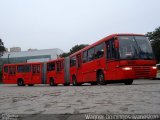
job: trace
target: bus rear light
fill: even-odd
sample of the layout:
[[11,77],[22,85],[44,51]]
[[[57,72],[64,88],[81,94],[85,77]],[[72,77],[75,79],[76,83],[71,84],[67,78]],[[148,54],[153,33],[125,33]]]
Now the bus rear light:
[[153,66],[152,69],[157,69],[157,67],[155,66]]
[[125,70],[132,70],[132,68],[130,67],[125,67],[121,69]]

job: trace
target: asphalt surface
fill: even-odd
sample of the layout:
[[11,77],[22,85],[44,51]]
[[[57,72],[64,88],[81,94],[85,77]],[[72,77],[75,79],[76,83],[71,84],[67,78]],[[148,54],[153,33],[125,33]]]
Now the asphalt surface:
[[134,80],[133,85],[115,84],[110,84],[103,86],[95,85],[97,86],[86,85],[80,86],[74,87],[76,86],[61,86],[51,87],[47,85],[38,85],[31,87],[27,86],[23,87],[19,87],[16,85],[6,85],[0,84],[0,113],[24,114],[78,114],[82,113],[111,114],[148,114],[148,113],[152,114],[156,114],[160,113],[160,80]]

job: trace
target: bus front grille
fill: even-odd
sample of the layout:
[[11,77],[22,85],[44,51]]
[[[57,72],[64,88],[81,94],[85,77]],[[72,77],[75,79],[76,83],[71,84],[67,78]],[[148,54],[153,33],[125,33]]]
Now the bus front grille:
[[137,67],[133,67],[134,73],[136,77],[140,78],[144,78],[149,77],[150,71],[150,67],[146,66],[135,66]]

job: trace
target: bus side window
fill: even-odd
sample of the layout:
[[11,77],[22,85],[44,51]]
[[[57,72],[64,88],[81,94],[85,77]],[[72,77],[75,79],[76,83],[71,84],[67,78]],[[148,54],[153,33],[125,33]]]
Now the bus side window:
[[87,55],[88,57],[87,52],[88,51],[84,51],[83,54],[83,63],[85,63],[88,61],[87,57],[88,59]]
[[76,66],[76,57],[75,56],[71,58],[70,61],[70,65],[71,67]]
[[4,68],[4,72],[7,73],[8,73],[8,66],[5,66]]
[[77,67],[80,68],[81,66],[81,54],[78,54],[77,57]]
[[94,60],[95,53],[94,52],[94,48],[90,48],[88,51],[88,61],[90,61]]
[[24,72],[30,72],[30,65],[25,65],[24,68]]
[[23,65],[19,65],[18,67],[17,65],[17,72],[18,72],[21,73],[19,72],[24,72],[24,66]]
[[104,56],[104,43],[100,44],[95,47],[95,59],[96,59],[100,58]]
[[47,71],[51,71],[55,70],[55,63],[53,62],[49,63],[47,65]]

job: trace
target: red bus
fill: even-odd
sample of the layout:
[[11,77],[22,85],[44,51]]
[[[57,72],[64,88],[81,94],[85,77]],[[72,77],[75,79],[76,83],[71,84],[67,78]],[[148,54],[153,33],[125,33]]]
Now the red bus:
[[12,64],[8,64],[4,65],[3,70],[3,82],[7,84],[18,84],[19,86],[23,86],[27,84],[32,87],[35,84],[49,84],[52,86],[60,84],[68,85],[71,83],[76,86],[76,85],[80,85],[83,83],[90,83],[93,85],[99,84],[104,85],[107,83],[122,82],[128,85],[132,84],[133,80],[142,78],[151,79],[156,77],[157,70],[156,65],[156,61],[153,54],[150,42],[144,35],[134,34],[113,34],[100,40],[93,44],[73,54],[68,57],[50,61],[46,63],[34,63]]
[[50,86],[55,86],[59,84],[62,84],[66,86],[69,85],[69,81],[67,82],[65,78],[65,76],[64,72],[65,74],[64,70],[65,72],[64,65],[64,58],[61,58],[56,60],[52,60],[48,62],[47,63],[47,75],[46,73],[47,77],[47,84],[50,84]]
[[3,83],[8,84],[17,84],[19,86],[25,86],[27,83],[29,86],[33,86],[35,84],[42,84],[46,81],[44,80],[45,78],[43,68],[43,63],[23,63],[19,64],[5,64],[3,67]]
[[70,56],[70,82],[74,85],[80,85],[83,83],[87,83],[104,85],[104,84],[112,82],[122,82],[128,85],[132,84],[133,80],[136,79],[147,78],[145,79],[155,78],[157,70],[156,65],[156,61],[153,54],[150,42],[149,41],[144,35],[134,34],[113,34],[89,46],[88,46],[81,50],[71,55]]

